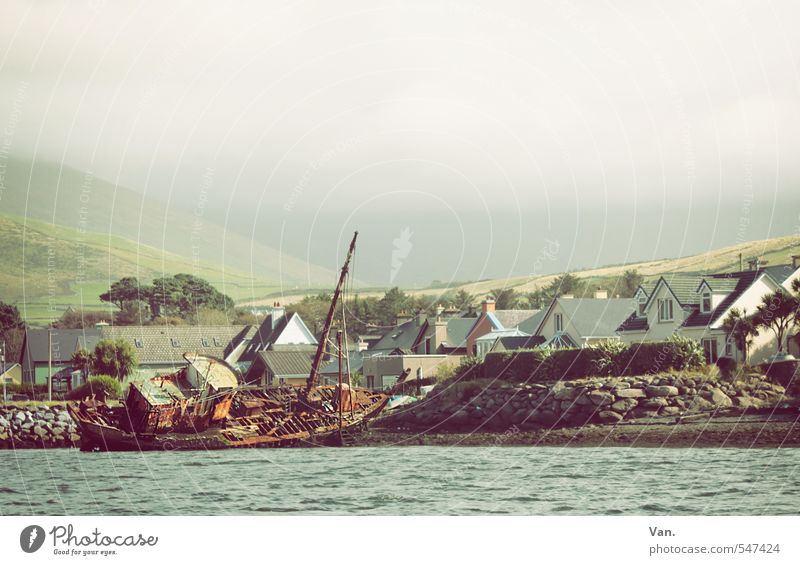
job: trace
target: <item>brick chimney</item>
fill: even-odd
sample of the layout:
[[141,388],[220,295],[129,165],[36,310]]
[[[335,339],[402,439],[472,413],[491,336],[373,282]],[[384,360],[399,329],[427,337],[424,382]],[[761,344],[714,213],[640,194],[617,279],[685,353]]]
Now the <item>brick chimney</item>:
[[495,312],[495,301],[492,296],[487,296],[487,298],[482,301],[481,305],[482,309],[482,313]]

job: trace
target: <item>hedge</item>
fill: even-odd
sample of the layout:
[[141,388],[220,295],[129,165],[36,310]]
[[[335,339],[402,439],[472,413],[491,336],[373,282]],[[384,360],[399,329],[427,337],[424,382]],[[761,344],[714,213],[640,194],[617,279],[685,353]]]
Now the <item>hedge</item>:
[[618,343],[580,349],[540,350],[522,350],[510,352],[497,352],[486,354],[481,377],[516,382],[539,382],[577,379],[596,376],[642,375],[674,370],[700,369],[705,363],[702,350],[698,342],[684,338],[673,338],[663,342],[644,343],[627,346]]

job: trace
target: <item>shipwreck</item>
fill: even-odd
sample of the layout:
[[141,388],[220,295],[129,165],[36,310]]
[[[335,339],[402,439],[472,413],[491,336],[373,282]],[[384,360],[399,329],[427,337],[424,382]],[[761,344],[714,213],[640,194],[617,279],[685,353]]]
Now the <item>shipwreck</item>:
[[185,353],[186,366],[174,373],[131,383],[122,402],[114,405],[93,397],[67,403],[67,409],[76,423],[81,439],[81,449],[92,451],[124,451],[214,449],[245,447],[335,446],[345,444],[387,405],[389,397],[384,393],[351,386],[349,370],[344,373],[342,339],[346,337],[346,324],[343,317],[342,330],[337,331],[335,349],[339,357],[339,376],[337,385],[319,385],[319,371],[325,356],[337,308],[344,303],[344,293],[358,233],[352,239],[335,289],[309,375],[304,386],[257,386],[243,383],[237,369],[221,359],[195,353]]

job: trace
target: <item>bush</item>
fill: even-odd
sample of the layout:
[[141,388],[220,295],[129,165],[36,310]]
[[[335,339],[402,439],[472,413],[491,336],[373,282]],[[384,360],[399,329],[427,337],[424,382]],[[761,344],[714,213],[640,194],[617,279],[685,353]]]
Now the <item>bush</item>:
[[659,342],[633,344],[620,354],[617,362],[622,374],[637,375],[652,374],[672,370],[683,371],[702,368],[706,363],[703,350],[699,342],[680,336],[672,336],[665,341]]
[[518,350],[510,352],[493,352],[486,355],[483,365],[482,377],[514,382],[532,382],[546,380],[545,363],[550,355],[550,351],[536,350]]
[[720,371],[724,379],[733,381],[737,372],[738,368],[738,364],[733,358],[729,357],[721,357],[715,362]]
[[122,393],[122,388],[120,382],[113,377],[105,375],[91,376],[86,383],[65,394],[65,400],[80,400],[93,395],[99,400],[104,400],[108,398],[115,399],[119,399]]
[[619,375],[623,373],[624,366],[620,364],[623,360],[628,346],[620,341],[603,341],[589,347],[598,355],[592,361],[595,375],[610,376]]

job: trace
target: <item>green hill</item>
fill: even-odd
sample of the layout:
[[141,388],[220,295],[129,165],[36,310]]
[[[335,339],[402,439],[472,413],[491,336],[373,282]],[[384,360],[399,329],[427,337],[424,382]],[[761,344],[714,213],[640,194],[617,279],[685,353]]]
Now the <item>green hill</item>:
[[237,300],[247,297],[264,296],[278,290],[274,283],[264,279],[251,277],[246,272],[205,261],[196,261],[120,237],[80,231],[35,220],[0,215],[0,256],[3,268],[0,272],[0,300],[16,304],[28,322],[39,325],[59,316],[68,306],[91,309],[109,308],[97,298],[114,281],[124,276],[135,276],[149,283],[152,278],[181,272],[194,274],[210,281],[216,288]]

